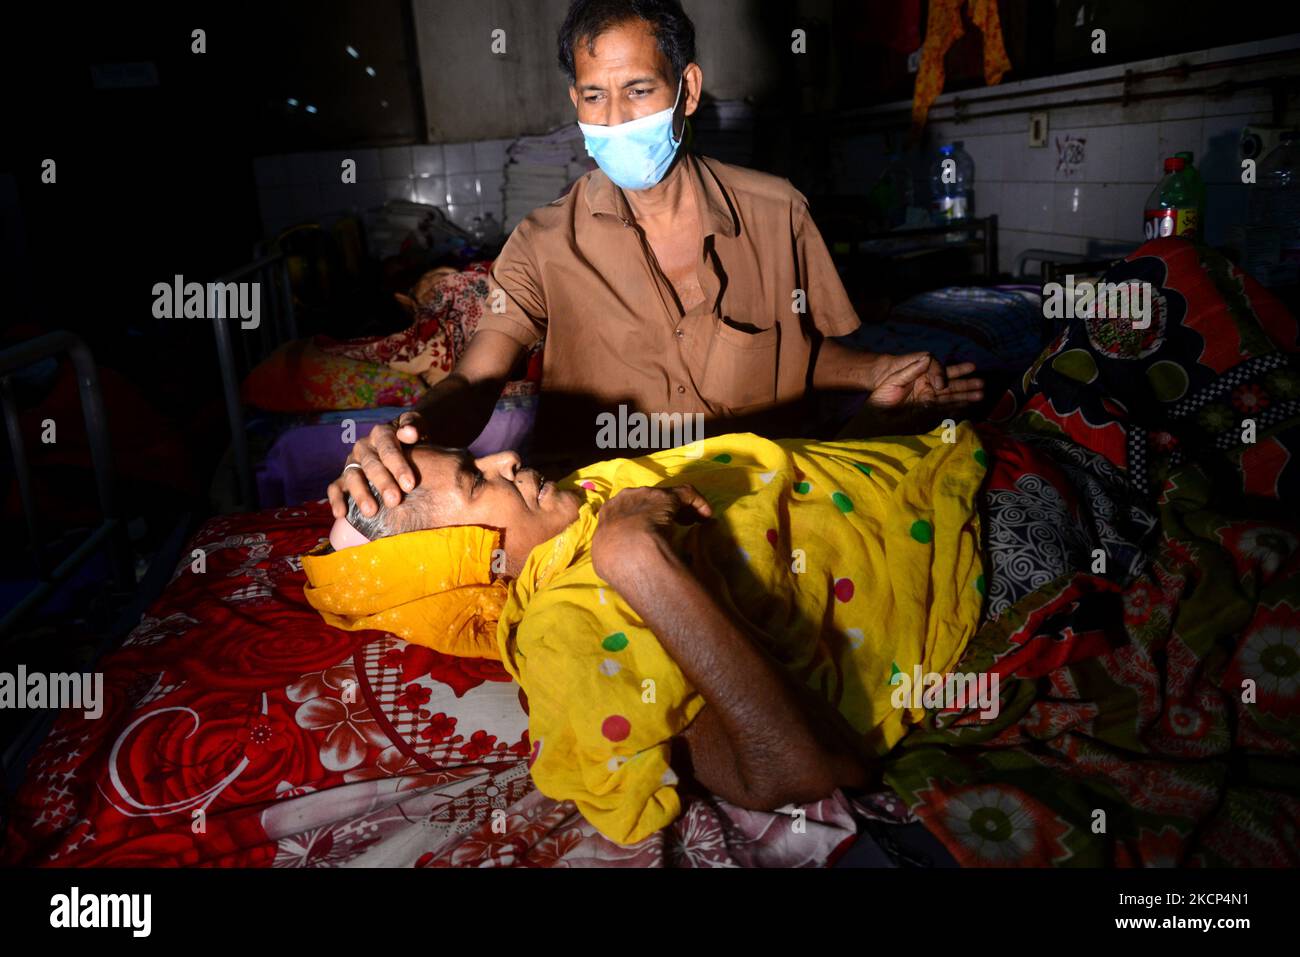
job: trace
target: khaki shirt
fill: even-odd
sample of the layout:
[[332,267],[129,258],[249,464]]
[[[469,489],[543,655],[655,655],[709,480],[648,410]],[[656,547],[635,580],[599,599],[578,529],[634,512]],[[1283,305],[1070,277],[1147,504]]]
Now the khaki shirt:
[[[513,232],[492,268],[488,307],[477,328],[500,331],[527,348],[545,336],[542,390],[536,434],[537,449],[594,450],[599,412],[676,413],[704,413],[709,435],[746,429],[770,435],[792,434],[811,380],[810,362],[818,336],[841,336],[860,325],[803,196],[786,179],[686,153],[677,171],[691,178],[704,238],[696,273],[705,296],[702,303],[683,315],[671,285],[659,269],[623,192],[598,169],[579,179],[565,196],[532,212]],[[606,451],[585,460],[643,453]]]

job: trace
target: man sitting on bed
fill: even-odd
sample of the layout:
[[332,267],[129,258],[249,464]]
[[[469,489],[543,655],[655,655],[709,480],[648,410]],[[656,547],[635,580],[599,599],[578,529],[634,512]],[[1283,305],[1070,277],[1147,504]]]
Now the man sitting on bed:
[[[951,672],[979,623],[983,585],[976,502],[986,462],[975,431],[965,424],[950,432],[874,440],[768,440],[746,433],[708,438],[697,446],[596,463],[552,483],[508,452],[475,460],[464,451],[417,444],[410,452],[418,483],[400,504],[366,517],[353,501],[331,535],[335,553],[304,557],[308,599],[333,625],[385,629],[450,653],[477,653],[450,643],[450,632],[464,633],[466,621],[489,622],[494,651],[527,695],[533,781],[545,795],[571,800],[602,833],[623,844],[637,841],[671,822],[680,812],[679,773],[741,807],[768,809],[821,799],[838,787],[865,787],[872,781],[871,761],[894,746],[923,709],[891,704],[896,674]],[[472,595],[468,604],[384,617],[398,601],[432,599],[426,592]]]
[[346,494],[372,515],[379,497],[392,506],[416,485],[406,450],[416,442],[469,447],[487,424],[511,370],[544,337],[542,388],[534,434],[535,464],[554,477],[607,455],[596,448],[596,417],[620,411],[707,417],[709,434],[749,430],[770,436],[804,435],[809,388],[864,393],[879,410],[936,412],[928,425],[897,417],[883,434],[929,429],[953,408],[982,398],[982,384],[969,364],[946,368],[925,352],[900,356],[859,352],[835,342],[861,325],[803,196],[786,179],[697,156],[687,146],[687,120],[699,107],[705,76],[695,57],[695,28],[676,0],[573,0],[557,39],[576,117],[598,168],[583,176],[559,199],[535,210],[516,227],[493,266],[478,330],[452,372],[433,387],[419,405],[355,443],[347,468],[328,490],[334,514],[342,517]]

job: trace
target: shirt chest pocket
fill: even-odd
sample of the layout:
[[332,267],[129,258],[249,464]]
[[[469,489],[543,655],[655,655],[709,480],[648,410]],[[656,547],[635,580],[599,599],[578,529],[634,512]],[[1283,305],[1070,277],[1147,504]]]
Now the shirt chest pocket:
[[765,329],[742,329],[722,319],[715,319],[704,372],[699,387],[701,396],[711,405],[733,412],[746,407],[773,403],[776,399],[779,334],[779,326],[775,324]]

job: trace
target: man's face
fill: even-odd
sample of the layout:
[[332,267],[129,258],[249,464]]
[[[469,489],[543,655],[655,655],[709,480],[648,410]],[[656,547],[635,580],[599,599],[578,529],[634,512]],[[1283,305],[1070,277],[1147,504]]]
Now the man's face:
[[[659,48],[651,27],[645,20],[631,20],[608,29],[595,38],[594,53],[588,52],[588,42],[584,37],[574,46],[575,81],[569,92],[577,110],[577,120],[585,124],[614,126],[670,108],[677,98],[678,84],[670,63]],[[693,64],[687,68],[683,84],[682,107],[677,113],[694,113],[695,84],[693,75],[699,68]],[[674,130],[681,130],[675,116]]]
[[503,529],[508,573],[516,576],[531,549],[559,533],[577,518],[580,499],[574,492],[558,489],[534,470],[522,468],[519,456],[511,450],[475,460],[467,451],[415,445],[409,457],[418,479],[417,488],[408,494],[399,508],[413,510],[403,525],[425,529],[451,525],[480,525]]

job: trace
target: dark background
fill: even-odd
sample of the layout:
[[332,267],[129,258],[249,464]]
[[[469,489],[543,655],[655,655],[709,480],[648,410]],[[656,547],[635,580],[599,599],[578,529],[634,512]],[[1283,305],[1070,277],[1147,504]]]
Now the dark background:
[[[410,7],[402,0],[290,3],[24,4],[6,11],[6,46],[0,63],[0,190],[4,213],[0,278],[5,293],[0,348],[52,329],[70,329],[87,340],[102,370],[118,459],[148,461],[146,469],[122,469],[124,507],[136,514],[207,508],[206,487],[227,442],[211,328],[205,321],[153,320],[151,286],[178,273],[194,281],[208,281],[249,259],[262,233],[252,159],[272,153],[423,142],[425,123]],[[924,30],[926,3],[909,29],[893,0],[755,0],[749,8],[772,51],[788,50],[792,28],[807,29],[810,47],[834,50],[832,57],[772,57],[777,72],[757,108],[753,165],[787,177],[816,201],[825,167],[822,139],[831,125],[867,105],[910,98],[914,79],[906,62]],[[1014,67],[1003,82],[1294,32],[1300,28],[1296,5],[1251,4],[1248,17],[1225,3],[1208,0],[1060,0],[1003,0],[999,5],[1007,50]],[[52,523],[74,525],[93,516],[95,504],[83,472],[42,476],[43,515]],[[947,91],[982,87],[981,43],[971,27],[946,56]],[[150,64],[158,83],[136,88],[104,88],[95,84],[92,66]],[[358,313],[353,335],[394,320],[377,288]],[[1079,20],[1106,23],[1110,54],[1090,54]],[[375,79],[339,58],[346,43],[363,45],[379,72]],[[45,157],[57,160],[57,185],[41,184],[40,163]],[[207,53],[191,53],[191,30],[206,29]],[[313,101],[318,114],[288,107],[287,95]],[[16,515],[16,489],[9,485],[5,513]]]

